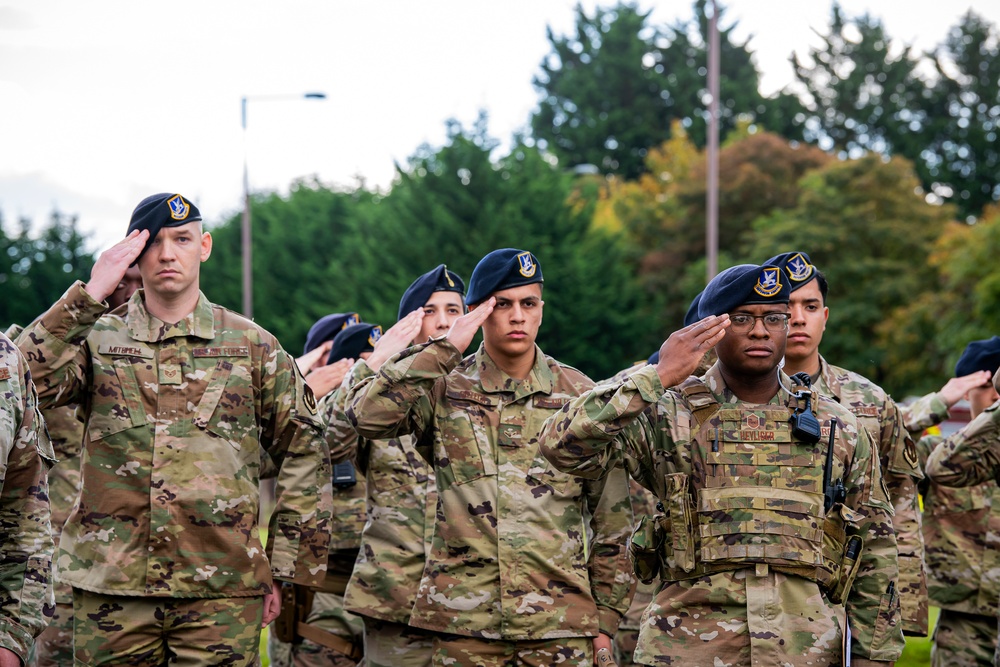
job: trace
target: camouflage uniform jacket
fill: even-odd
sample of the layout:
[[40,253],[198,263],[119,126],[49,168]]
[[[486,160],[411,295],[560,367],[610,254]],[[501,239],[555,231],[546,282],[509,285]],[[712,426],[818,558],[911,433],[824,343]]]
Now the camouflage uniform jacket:
[[14,652],[25,662],[34,637],[46,627],[52,613],[51,560],[53,552],[46,475],[48,468],[55,460],[37,404],[37,397],[26,362],[10,339],[0,334],[0,478],[0,524],[3,528],[0,552],[0,645]]
[[346,398],[350,388],[374,374],[363,360],[355,364],[332,400],[323,405],[327,421],[327,435],[332,455],[338,456],[337,447],[347,447],[350,456],[356,456],[358,467],[366,477],[368,519],[361,534],[361,548],[346,592],[345,606],[348,610],[368,617],[404,624],[408,623],[418,591],[425,563],[427,547],[432,540],[437,493],[432,466],[419,455],[409,434],[388,440],[374,441],[359,437],[346,416]]
[[930,455],[925,468],[926,475],[937,484],[948,487],[966,487],[984,483],[991,480],[1000,482],[1000,400],[984,411],[959,431],[949,436],[936,446]]
[[[659,587],[659,581],[653,581],[649,583],[638,582],[632,602],[619,626],[619,630],[639,630],[641,626],[641,619],[647,606],[653,599]],[[630,500],[636,520],[643,514],[653,518],[657,512],[656,505],[658,500],[651,492],[630,477],[629,482]]]
[[[81,447],[84,435],[84,425],[76,405],[48,408],[43,413],[54,451],[59,460],[48,472],[49,493],[51,509],[51,522],[56,550],[58,550],[59,542],[63,526],[68,519],[75,504],[81,488]],[[54,572],[55,601],[61,604],[72,604],[72,587],[59,579],[58,572]]]
[[[1000,487],[992,480],[965,488],[948,488],[928,479],[922,486],[924,505],[923,533],[925,538],[930,598],[941,608],[963,613],[995,617],[1000,596]],[[935,447],[945,439],[941,436],[929,435],[921,439],[917,446],[921,462],[924,466]]]
[[[79,494],[81,482],[81,450],[84,434],[84,424],[76,405],[47,408],[42,413],[51,444],[58,461],[48,472],[48,482],[51,522],[55,552],[58,548],[62,529],[67,520]],[[59,581],[58,574],[54,569],[52,579],[56,604],[72,605],[72,585]],[[15,340],[24,328],[13,324],[4,334]]]
[[[692,579],[664,583],[643,618],[635,660],[645,664],[818,665],[840,664],[845,606],[833,604],[814,581],[750,563],[744,568],[712,573]],[[639,371],[618,386],[602,385],[579,398],[546,424],[542,437],[542,451],[557,468],[584,476],[598,476],[622,454],[630,474],[661,499],[674,496],[668,489],[680,477],[699,498],[711,472],[694,439],[698,421],[684,393],[664,390],[654,366]],[[891,512],[869,437],[851,413],[821,396],[813,410],[828,436],[827,424],[836,419],[838,427],[832,479],[842,479],[847,491],[843,506],[859,517],[864,544],[859,570],[847,597],[846,615],[852,629],[851,654],[857,658],[891,662],[899,657],[904,644],[899,621],[898,596],[894,591],[898,570]],[[805,488],[804,481],[786,467],[788,461],[814,462],[818,452],[827,450],[826,440],[810,446],[793,439],[778,459],[756,457],[756,445],[727,442],[745,431],[731,431],[726,413],[763,415],[775,430],[789,427],[766,416],[784,409],[794,400],[783,386],[767,406],[741,404],[724,383],[717,364],[701,379],[720,407],[702,429],[715,425],[727,441],[720,454],[723,474],[747,487]],[[694,510],[709,517],[720,511],[695,502]],[[718,517],[731,522],[749,510],[730,511]],[[665,539],[679,546],[686,538],[675,531]],[[693,547],[696,561],[705,556],[705,548]],[[790,520],[802,517],[796,512],[780,513]],[[702,526],[701,535],[715,535],[709,526]],[[751,520],[746,531],[759,532]],[[789,544],[797,533],[788,533]],[[760,451],[773,451],[773,444]]]
[[920,398],[907,406],[900,406],[900,411],[904,422],[904,426],[911,436],[918,437],[923,431],[944,421],[948,416],[949,411],[947,405],[938,393],[931,393]]
[[382,366],[378,374],[352,388],[348,416],[361,436],[373,439],[413,434],[423,457],[434,464],[438,495],[434,535],[410,624],[425,629],[507,641],[534,640],[597,635],[600,631],[613,636],[631,597],[633,585],[625,545],[633,521],[624,471],[591,481],[557,472],[540,455],[538,434],[544,421],[593,383],[584,375],[546,356],[536,347],[534,368],[523,382],[511,378],[499,369],[482,347],[466,359],[444,338],[407,349]]
[[821,371],[813,387],[822,395],[833,399],[852,412],[872,437],[878,452],[884,479],[894,510],[893,522],[899,555],[899,583],[904,633],[923,637],[928,631],[928,597],[921,515],[917,485],[923,474],[918,460],[915,443],[904,426],[904,419],[895,403],[881,388],[857,373],[831,365],[820,356]]
[[[356,554],[360,546],[362,533],[366,520],[366,480],[357,474],[355,444],[357,437],[353,430],[345,431],[330,429],[330,420],[334,415],[334,406],[341,404],[344,390],[339,387],[323,397],[318,406],[318,414],[323,427],[332,461],[339,461],[341,465],[349,464],[355,467],[355,481],[353,485],[341,486],[333,485],[333,513],[330,524],[330,551],[345,554],[350,551]],[[350,569],[345,574],[350,575]]]
[[[179,597],[221,597],[258,596],[271,589],[272,576],[307,584],[320,583],[326,567],[330,497],[330,462],[315,414],[315,402],[290,358],[271,335],[247,319],[211,303],[201,294],[194,312],[175,324],[166,324],[147,313],[140,289],[127,304],[105,315],[106,305],[95,301],[78,282],[19,338],[45,406],[79,403],[87,424],[82,466],[84,482],[79,502],[63,530],[58,559],[59,578],[77,587],[104,594]],[[260,541],[258,523],[261,446],[281,468],[266,552]]]

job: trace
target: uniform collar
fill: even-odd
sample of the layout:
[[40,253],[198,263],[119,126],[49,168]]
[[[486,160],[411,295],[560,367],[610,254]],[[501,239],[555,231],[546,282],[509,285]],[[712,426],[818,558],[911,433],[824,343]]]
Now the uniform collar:
[[814,388],[821,394],[831,397],[840,402],[842,391],[841,385],[835,372],[825,359],[820,355],[819,359],[820,363],[820,370]]
[[194,311],[175,324],[168,324],[151,315],[145,307],[143,289],[138,289],[128,303],[128,323],[130,336],[135,340],[146,342],[157,342],[176,337],[191,336],[207,340],[215,338],[214,318],[212,305],[201,291]]
[[[735,403],[740,401],[727,385],[720,370],[720,364],[718,360],[701,378],[719,403]],[[791,380],[784,372],[779,370],[779,391],[767,403],[785,405],[791,397],[787,388],[791,386]]]
[[534,365],[527,378],[521,381],[512,378],[498,367],[485,350],[485,345],[481,344],[475,355],[476,367],[479,373],[480,383],[485,393],[514,392],[516,400],[535,393],[551,394],[553,385],[553,377],[545,356],[539,347],[535,344],[535,360]]

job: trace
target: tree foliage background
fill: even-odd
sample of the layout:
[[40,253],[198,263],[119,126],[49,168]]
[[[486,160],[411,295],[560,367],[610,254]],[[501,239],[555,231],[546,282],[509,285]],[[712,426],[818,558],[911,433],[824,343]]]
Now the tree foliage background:
[[[444,145],[417,147],[385,191],[299,180],[286,196],[263,192],[253,194],[255,316],[294,353],[300,352],[309,325],[326,313],[357,309],[366,320],[388,326],[395,322],[400,295],[416,276],[443,262],[467,279],[479,258],[497,247],[527,248],[539,256],[545,277],[545,318],[539,342],[545,351],[598,379],[649,355],[680,324],[690,301],[705,285],[707,1],[694,1],[695,20],[655,26],[648,11],[630,2],[577,11],[575,29],[565,36],[549,31],[550,49],[533,80],[540,97],[527,134],[502,139],[490,135],[485,115],[469,128],[450,122]],[[899,397],[936,389],[947,379],[963,346],[1000,330],[1000,179],[1000,52],[998,28],[969,11],[937,47],[924,54],[893,38],[876,15],[849,16],[834,3],[819,47],[790,55],[796,78],[778,94],[762,95],[750,46],[734,39],[734,25],[720,12],[722,64],[719,214],[720,268],[794,249],[807,252],[830,279],[830,320],[821,351],[833,362],[868,375]],[[22,220],[0,226],[0,322],[27,324],[76,279],[86,280],[94,260],[74,216],[57,212],[37,228]],[[241,303],[239,215],[208,222],[215,239],[214,254],[203,270],[203,288],[212,300],[238,310]]]

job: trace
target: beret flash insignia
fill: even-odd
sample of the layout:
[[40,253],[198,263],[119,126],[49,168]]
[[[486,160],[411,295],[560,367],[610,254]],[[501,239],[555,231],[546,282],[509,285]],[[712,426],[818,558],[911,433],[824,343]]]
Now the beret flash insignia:
[[537,267],[533,260],[530,252],[521,252],[517,257],[520,267],[519,272],[522,276],[530,278],[535,274]]
[[368,339],[368,342],[373,348],[382,335],[382,327],[377,325],[372,328],[371,333]]
[[760,272],[757,283],[754,287],[754,291],[758,294],[765,297],[771,297],[777,294],[781,291],[782,285],[780,281],[780,269],[773,267],[764,267]]
[[790,279],[796,282],[803,282],[811,278],[815,268],[799,253],[788,260],[786,267]]
[[190,211],[190,207],[179,194],[167,200],[171,211],[171,218],[175,220],[183,220],[187,218]]

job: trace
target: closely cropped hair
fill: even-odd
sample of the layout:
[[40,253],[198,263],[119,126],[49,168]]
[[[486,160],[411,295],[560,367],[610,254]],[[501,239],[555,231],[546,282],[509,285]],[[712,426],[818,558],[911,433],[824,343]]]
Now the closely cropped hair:
[[814,266],[815,276],[821,295],[824,307],[826,304],[829,287],[827,280],[822,272]]

